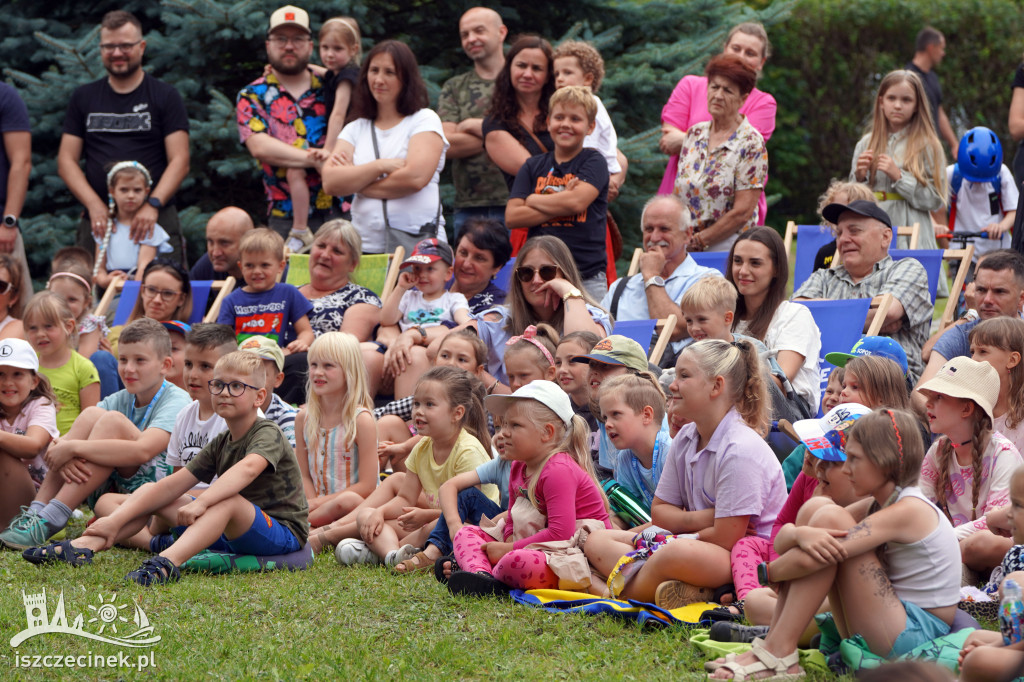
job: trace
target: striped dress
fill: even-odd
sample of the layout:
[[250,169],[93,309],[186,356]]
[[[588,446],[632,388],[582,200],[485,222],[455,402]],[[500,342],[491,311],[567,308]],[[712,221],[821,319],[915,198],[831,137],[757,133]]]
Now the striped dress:
[[[346,432],[343,424],[329,429],[321,429],[317,448],[308,450],[308,462],[310,474],[318,496],[332,495],[343,491],[358,482],[358,449],[354,442],[350,448],[345,448]],[[357,414],[370,411],[363,408]]]

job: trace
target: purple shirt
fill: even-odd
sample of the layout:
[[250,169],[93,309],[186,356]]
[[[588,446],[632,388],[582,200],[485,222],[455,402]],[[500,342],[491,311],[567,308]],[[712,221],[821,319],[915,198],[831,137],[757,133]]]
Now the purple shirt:
[[673,439],[655,497],[671,504],[693,511],[715,508],[715,519],[749,515],[758,536],[769,538],[773,524],[787,497],[786,485],[780,464],[767,443],[743,421],[737,410],[731,409],[721,421],[704,449],[697,452],[699,435],[694,424],[686,424]]

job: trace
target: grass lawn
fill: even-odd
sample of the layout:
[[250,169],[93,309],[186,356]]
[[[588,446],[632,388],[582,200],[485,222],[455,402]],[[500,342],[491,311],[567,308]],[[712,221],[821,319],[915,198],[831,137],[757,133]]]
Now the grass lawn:
[[612,618],[554,614],[498,599],[454,598],[428,573],[404,577],[379,567],[340,567],[330,554],[318,556],[312,569],[304,572],[208,576],[188,573],[180,583],[147,589],[122,580],[146,555],[117,548],[97,557],[93,566],[77,569],[65,566],[35,567],[8,550],[0,554],[0,620],[7,641],[26,625],[22,591],[31,595],[46,589],[51,619],[62,589],[69,623],[83,612],[86,632],[96,632],[100,621],[89,623],[102,602],[128,605],[118,613],[129,622],[118,621],[121,636],[135,631],[133,599],[143,608],[161,640],[150,649],[133,649],[62,634],[36,635],[13,650],[5,640],[0,665],[8,671],[15,667],[14,655],[114,654],[152,651],[156,669],[143,672],[131,669],[14,670],[11,679],[157,679],[161,680],[312,679],[531,679],[557,677],[571,679],[701,679],[704,656],[688,643],[689,631],[683,628],[645,629]]

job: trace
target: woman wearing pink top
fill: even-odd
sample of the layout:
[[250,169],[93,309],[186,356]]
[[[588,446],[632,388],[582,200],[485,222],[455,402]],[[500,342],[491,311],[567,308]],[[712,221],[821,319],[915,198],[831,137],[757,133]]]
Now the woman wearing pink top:
[[[658,193],[669,194],[673,192],[678,170],[678,157],[686,133],[693,124],[711,120],[707,105],[708,80],[705,76],[687,75],[677,84],[662,112],[662,135],[660,141],[660,150],[670,156]],[[759,74],[771,53],[771,47],[766,31],[760,23],[746,22],[735,26],[728,36],[722,53],[737,55]],[[774,130],[777,105],[774,96],[754,88],[738,112],[748,117],[750,123],[768,142]],[[766,212],[766,199],[763,191],[757,205],[758,224],[764,225]]]

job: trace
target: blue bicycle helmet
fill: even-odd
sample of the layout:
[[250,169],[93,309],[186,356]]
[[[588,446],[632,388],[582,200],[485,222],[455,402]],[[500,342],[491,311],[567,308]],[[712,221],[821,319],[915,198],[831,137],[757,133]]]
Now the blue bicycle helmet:
[[990,182],[999,178],[1003,157],[1002,147],[994,132],[988,128],[979,126],[971,129],[961,138],[958,148],[958,157],[957,164],[963,177],[969,181],[979,183]]

